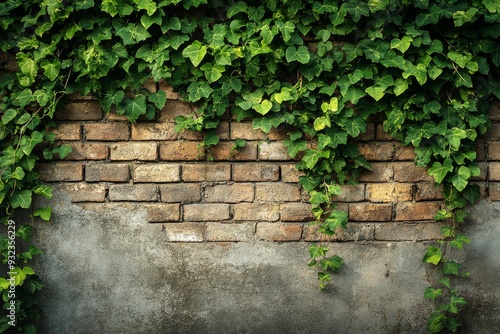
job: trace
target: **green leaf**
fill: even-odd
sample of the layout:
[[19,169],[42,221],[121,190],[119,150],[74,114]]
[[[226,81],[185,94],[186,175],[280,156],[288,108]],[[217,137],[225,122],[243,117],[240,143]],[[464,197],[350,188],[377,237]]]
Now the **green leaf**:
[[44,207],[46,208],[41,208],[34,211],[33,216],[38,217],[46,221],[49,221],[50,219],[52,210],[51,207]]
[[302,159],[308,169],[312,169],[316,164],[319,160],[321,158],[328,158],[330,155],[330,151],[326,151],[310,149],[305,152],[305,153]]
[[412,64],[408,64],[406,65],[406,69],[402,74],[402,75],[404,79],[408,79],[410,76],[414,76],[419,84],[422,85],[426,84],[427,79],[427,69],[425,65],[420,63],[416,65],[416,66]]
[[458,233],[454,239],[449,242],[450,246],[461,250],[462,249],[464,244],[470,244],[471,241],[470,240],[467,236],[459,234]]
[[319,263],[322,269],[326,271],[329,270],[335,273],[337,273],[342,267],[344,263],[344,261],[341,257],[337,256],[333,256],[333,257],[322,259]]
[[330,120],[326,117],[323,116],[316,119],[315,118],[314,124],[314,128],[316,131],[320,131],[324,129],[326,127],[331,127],[331,125]]
[[146,108],[147,110],[146,101],[146,96],[141,94],[137,94],[134,99],[127,99],[127,103],[125,105],[125,114],[128,118],[132,122],[136,120],[142,115],[146,114]]
[[366,124],[364,120],[360,117],[356,117],[354,118],[349,118],[345,120],[342,124],[343,129],[347,131],[347,132],[350,136],[355,138],[356,137],[361,133],[366,131]]
[[273,121],[272,120],[268,118],[261,117],[259,118],[254,118],[252,122],[254,130],[255,129],[259,129],[263,131],[265,133],[269,133],[273,125]]
[[296,61],[303,64],[307,64],[308,63],[310,59],[310,55],[308,50],[306,46],[300,46],[297,48],[294,46],[289,46],[286,51],[285,55],[288,62],[291,62]]
[[429,263],[436,265],[441,261],[442,257],[442,252],[440,248],[432,246],[428,246],[430,247],[427,247],[426,252],[423,259],[424,262]]
[[216,131],[208,131],[204,137],[204,139],[203,141],[205,146],[210,146],[217,145],[219,141],[219,136],[214,132]]
[[46,60],[42,61],[40,65],[43,70],[44,74],[49,80],[53,81],[57,78],[59,74],[61,69],[61,65],[59,61],[57,59],[52,62],[50,62]]
[[166,99],[166,94],[163,90],[159,90],[156,92],[151,94],[148,98],[149,102],[153,103],[157,109],[161,110],[165,106],[167,98]]
[[14,209],[19,207],[24,208],[26,209],[30,207],[32,199],[32,192],[28,190],[23,190],[19,191],[15,191],[11,197],[10,198],[10,202],[12,206]]
[[212,94],[213,90],[207,82],[199,81],[198,82],[194,82],[189,85],[187,89],[187,91],[189,94],[189,101],[191,102],[195,102],[201,99],[202,98],[207,98]]
[[227,13],[226,14],[228,18],[232,18],[234,16],[239,13],[246,13],[247,11],[248,5],[245,3],[241,1],[239,1],[227,9]]
[[433,300],[433,301],[437,298],[441,297],[443,293],[443,290],[441,289],[436,289],[433,287],[428,287],[427,289],[426,287],[424,294],[424,298]]
[[344,211],[336,210],[335,210],[328,216],[330,217],[326,218],[324,224],[322,225],[321,232],[325,233],[329,235],[333,235],[337,229],[337,228],[341,228],[345,229],[347,225],[348,221],[348,213]]
[[207,47],[200,42],[196,40],[195,40],[192,44],[186,47],[182,52],[182,56],[188,58],[189,58],[193,65],[193,66],[197,67],[201,62],[205,56],[207,52]]
[[428,171],[428,174],[434,177],[434,178],[437,183],[441,183],[448,173],[453,171],[452,159],[446,158],[443,164],[437,161],[433,163],[433,164]]
[[2,122],[5,126],[7,124],[17,116],[17,111],[14,109],[7,109],[2,116]]
[[316,259],[322,257],[323,257],[327,254],[328,250],[328,247],[324,246],[322,246],[310,245],[309,248],[308,248],[311,259]]
[[[277,23],[278,28],[281,33],[283,37],[283,41],[287,43],[290,39],[295,29],[295,25],[293,22],[289,21],[288,21],[284,23],[280,21],[275,22]],[[291,61],[287,59],[289,62]],[[308,61],[304,62],[307,63],[307,62]]]
[[476,8],[472,7],[465,11],[459,11],[455,12],[452,16],[454,21],[454,25],[457,27],[461,27],[462,26],[466,23],[474,21],[474,17],[479,10]]
[[463,166],[461,166],[458,170],[458,172],[453,176],[452,181],[452,182],[455,188],[460,191],[463,191],[467,185],[470,177],[470,171],[467,167]]
[[409,48],[413,39],[411,36],[405,36],[401,39],[397,38],[392,39],[391,41],[390,48],[392,49],[396,49],[403,53],[405,53]]
[[373,98],[377,101],[379,101],[385,94],[385,89],[381,87],[371,86],[365,89],[366,94],[367,93]]
[[453,275],[457,276],[459,275],[459,271],[461,267],[461,265],[454,261],[446,261],[443,266],[443,270],[444,274],[449,275]]
[[44,135],[38,131],[34,131],[31,135],[30,137],[26,136],[21,137],[20,146],[22,152],[28,156],[30,155],[32,151],[35,146],[43,141]]
[[264,115],[268,113],[271,109],[273,105],[272,102],[267,99],[263,99],[260,103],[254,103],[252,104],[252,108],[258,112],[259,114]]
[[209,63],[205,63],[204,65],[199,68],[204,72],[205,76],[205,77],[209,83],[212,83],[218,80],[222,77],[223,72],[225,71],[225,67],[223,66]]
[[441,15],[442,9],[436,5],[432,5],[430,8],[428,13],[422,13],[417,15],[415,23],[416,21],[417,26],[422,26],[430,24],[437,24]]

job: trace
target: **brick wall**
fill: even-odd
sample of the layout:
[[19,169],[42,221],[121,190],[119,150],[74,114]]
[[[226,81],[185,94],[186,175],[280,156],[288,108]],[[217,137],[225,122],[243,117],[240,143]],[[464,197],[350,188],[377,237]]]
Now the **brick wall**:
[[[59,124],[55,131],[58,139],[73,148],[73,152],[62,161],[39,163],[42,180],[68,192],[72,202],[90,210],[111,210],[125,207],[146,209],[151,224],[163,224],[168,240],[174,242],[228,242],[258,239],[273,241],[311,241],[324,240],[325,236],[318,233],[316,226],[309,226],[311,215],[307,196],[297,183],[299,175],[294,169],[295,162],[288,157],[283,141],[286,137],[286,129],[273,130],[268,135],[253,129],[251,123],[222,122],[218,130],[221,141],[211,152],[213,161],[209,163],[198,147],[200,138],[199,134],[188,132],[175,133],[173,119],[179,115],[189,115],[192,107],[179,101],[177,95],[164,82],[157,85],[150,83],[149,90],[162,89],[167,93],[168,102],[155,121],[140,121],[132,125],[125,118],[114,113],[105,115],[96,101],[89,98],[76,98],[55,114]],[[343,186],[343,194],[338,198],[339,208],[349,212],[349,227],[330,239],[338,241],[367,240],[423,240],[439,238],[439,225],[433,221],[434,214],[442,206],[442,197],[424,168],[415,167],[413,149],[392,140],[382,129],[382,124],[374,119],[358,142],[359,149],[373,165],[375,171],[362,174],[358,186]],[[478,142],[477,151],[482,173],[475,181],[481,185],[484,197],[492,201],[500,201],[500,104],[496,103],[492,109],[493,129]],[[231,149],[235,139],[246,139],[247,145],[238,152]]]

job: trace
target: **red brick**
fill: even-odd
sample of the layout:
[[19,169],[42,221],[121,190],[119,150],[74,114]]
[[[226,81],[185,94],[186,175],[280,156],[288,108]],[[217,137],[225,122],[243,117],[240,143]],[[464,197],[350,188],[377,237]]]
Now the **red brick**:
[[130,132],[128,124],[119,122],[112,123],[87,123],[83,125],[84,135],[86,140],[114,141],[124,140],[128,140],[130,136]]
[[137,123],[132,125],[132,140],[174,140],[177,138],[177,134],[175,130],[175,123],[168,122],[160,123],[151,123]]
[[256,233],[257,238],[264,240],[271,241],[297,241],[301,239],[302,235],[302,224],[286,223],[274,223],[262,222],[257,224]]
[[233,224],[214,222],[210,222],[206,224],[206,240],[208,241],[229,242],[248,241],[252,239],[254,235],[255,229],[255,223],[231,223]]
[[412,200],[412,196],[413,188],[412,184],[402,183],[377,183],[373,184],[366,184],[366,197],[368,201],[373,202],[389,202],[408,201]]
[[409,221],[430,220],[434,220],[435,216],[437,212],[440,208],[440,204],[436,202],[414,202],[416,203],[408,202],[402,202],[396,204],[395,211],[396,212],[395,219],[397,221]]
[[488,179],[491,181],[500,181],[500,162],[490,162],[489,165],[488,170],[489,168]]
[[83,164],[76,162],[54,162],[52,163],[40,163],[37,168],[40,173],[40,179],[47,182],[64,181],[83,181]]
[[83,120],[87,121],[94,120],[101,120],[103,116],[103,112],[97,101],[85,101],[83,102],[75,102],[69,103],[65,105],[60,109],[55,112],[54,117],[57,120]]
[[104,202],[106,195],[106,186],[103,184],[72,183],[63,183],[61,184],[56,184],[55,188],[68,192],[69,195],[72,202]]
[[228,220],[230,217],[230,208],[228,204],[185,204],[184,207],[184,221],[213,221]]
[[159,83],[158,81],[159,89],[165,92],[166,94],[167,99],[171,100],[175,100],[179,99],[179,97],[178,93],[176,93],[171,85],[167,83],[164,79],[160,79]]
[[134,182],[173,182],[180,181],[180,166],[176,164],[154,163],[156,164],[137,164],[133,169],[133,178]]
[[393,180],[394,175],[394,171],[393,164],[382,162],[372,162],[373,171],[367,171],[365,170],[360,173],[359,181],[364,182],[388,182]]
[[152,184],[137,184],[133,185],[125,184],[117,184],[109,186],[109,199],[112,201],[156,201],[159,199],[157,186]]
[[240,203],[233,206],[234,216],[234,220],[239,221],[277,221],[279,218],[279,204],[267,204],[245,203]]
[[269,136],[263,132],[259,129],[253,129],[252,123],[248,122],[236,123],[232,122],[230,128],[230,138],[234,140],[236,139],[253,140],[266,140]]
[[146,208],[147,212],[147,218],[149,222],[157,223],[160,222],[171,222],[180,220],[180,204],[158,204],[141,204],[142,207]]
[[252,181],[256,182],[269,181],[275,181],[279,180],[280,173],[280,169],[278,165],[262,164],[251,163],[249,164],[241,164],[233,165],[232,168],[233,181]]
[[427,173],[428,169],[424,167],[420,167],[416,166],[414,162],[398,162],[392,164],[394,172],[394,181],[399,182],[431,182],[435,179]]
[[231,164],[223,164],[217,163],[213,164],[203,163],[201,164],[188,164],[182,165],[182,180],[187,182],[200,181],[229,181],[231,178]]
[[164,225],[168,242],[201,242],[205,241],[205,224],[197,223],[170,223]]
[[281,181],[284,182],[295,183],[299,182],[299,180],[300,176],[305,174],[303,172],[299,171],[295,168],[295,164],[287,164],[285,165],[281,165]]
[[300,187],[294,184],[279,182],[264,182],[262,183],[256,183],[256,193],[255,197],[256,201],[279,202],[300,201],[301,199]]
[[389,161],[393,159],[394,149],[394,143],[390,142],[373,142],[369,143],[362,143],[358,144],[359,152],[369,161]]
[[204,154],[203,149],[198,147],[199,143],[191,141],[172,141],[174,142],[162,143],[160,146],[160,159],[166,161],[189,161],[200,160],[204,158]]
[[435,183],[431,182],[422,182],[416,184],[415,200],[418,201],[436,200],[440,200],[444,198],[442,193],[441,186],[436,186]]
[[108,155],[108,146],[104,144],[96,143],[74,143],[68,142],[66,144],[72,147],[72,152],[65,157],[65,160],[103,160],[107,159]]
[[160,185],[161,201],[166,202],[191,203],[201,201],[201,196],[200,185],[196,183],[175,183],[171,184]]
[[500,160],[500,142],[496,141],[495,142],[491,142],[488,147],[488,159],[491,160]]
[[144,142],[124,142],[120,143],[115,143],[110,146],[110,160],[127,161],[137,160],[142,161],[148,161],[157,160],[157,147],[156,143]]
[[308,203],[302,203],[286,203],[280,204],[281,221],[286,222],[293,222],[310,221],[314,220],[311,210],[312,206]]
[[277,161],[282,161],[291,160],[291,157],[287,154],[287,149],[283,143],[284,142],[261,142],[258,147],[258,157],[260,160]]
[[319,231],[320,224],[308,225],[304,226],[304,230],[303,235],[305,241],[313,242],[336,241],[369,241],[374,239],[374,230],[376,225],[381,223],[372,224],[360,223],[348,223],[346,229],[338,228],[333,236],[329,236],[324,234]]
[[102,164],[92,163],[85,166],[85,180],[88,182],[97,182],[101,181],[110,182],[125,182],[129,181],[129,166],[126,164]]
[[234,183],[232,184],[209,185],[205,187],[205,198],[206,202],[217,203],[231,203],[248,202],[252,202],[255,196],[254,191],[254,185],[250,183]]
[[378,221],[390,221],[392,218],[392,204],[384,204],[362,203],[357,203],[355,204],[349,204],[349,221],[369,221],[373,222]]
[[81,128],[80,124],[76,123],[59,123],[56,128],[52,129],[51,132],[55,134],[55,140],[66,140],[70,141],[75,140],[80,140],[80,133]]
[[172,121],[178,116],[188,116],[194,112],[195,108],[191,105],[187,103],[177,101],[173,101],[169,100],[164,107],[161,112],[159,117],[159,121],[163,122],[168,120]]
[[393,222],[389,223],[375,224],[375,240],[384,241],[414,241],[435,240],[443,238],[440,232],[442,226],[440,224],[428,223],[398,223]]
[[244,148],[240,148],[237,150],[233,148],[234,142],[230,141],[221,141],[216,146],[211,148],[211,155],[215,161],[222,161],[226,160],[235,161],[249,161],[257,159],[257,142],[247,142]]

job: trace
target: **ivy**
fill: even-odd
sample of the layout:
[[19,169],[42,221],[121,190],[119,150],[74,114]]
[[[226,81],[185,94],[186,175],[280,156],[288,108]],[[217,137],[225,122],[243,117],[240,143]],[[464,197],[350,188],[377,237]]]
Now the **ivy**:
[[[444,230],[442,245],[428,249],[423,261],[442,267],[443,276],[461,273],[461,266],[443,255],[444,243],[461,250],[469,239],[456,231],[465,218],[465,205],[480,198],[479,188],[468,181],[479,174],[473,143],[491,127],[487,114],[491,99],[499,97],[500,37],[500,6],[493,0],[346,1],[332,2],[317,0],[259,0],[230,2],[199,0],[84,0],[72,1],[7,0],[0,3],[0,49],[14,60],[18,68],[3,72],[0,78],[0,203],[4,225],[19,208],[30,208],[35,194],[51,198],[50,188],[41,184],[34,164],[41,158],[52,159],[55,154],[62,158],[70,152],[67,146],[52,146],[41,153],[37,148],[44,142],[55,144],[50,129],[54,112],[67,94],[95,95],[106,113],[113,108],[133,121],[141,117],[151,119],[166,104],[166,95],[161,91],[153,93],[143,88],[145,81],[166,79],[186,102],[196,104],[196,111],[190,116],[176,118],[176,130],[188,129],[205,132],[203,148],[208,149],[220,141],[214,129],[229,112],[239,121],[251,119],[254,128],[267,132],[279,126],[289,127],[289,137],[285,142],[291,157],[301,157],[296,167],[304,173],[299,182],[308,193],[319,230],[330,236],[348,223],[347,213],[336,210],[334,200],[341,192],[340,184],[356,184],[356,178],[362,170],[372,168],[351,140],[363,133],[373,114],[384,118],[383,129],[400,141],[415,148],[417,166],[429,166],[429,173],[444,191],[446,208],[438,212],[436,218],[450,222],[450,228]],[[429,331],[456,330],[459,324],[456,314],[465,302],[443,277],[439,287],[426,290],[425,296],[433,300],[450,300],[436,308],[429,321]],[[17,258],[20,276],[27,278],[16,283],[26,292],[25,300],[18,299],[19,332],[32,332],[39,315],[31,295],[42,287],[35,275],[21,266],[32,257],[24,255]],[[343,264],[339,257],[326,257],[327,251],[322,244],[311,246],[311,264],[320,270],[319,280],[322,289]],[[33,216],[50,219],[50,208],[34,210]],[[243,147],[245,141],[236,141],[233,150]],[[0,330],[8,329],[4,317]]]

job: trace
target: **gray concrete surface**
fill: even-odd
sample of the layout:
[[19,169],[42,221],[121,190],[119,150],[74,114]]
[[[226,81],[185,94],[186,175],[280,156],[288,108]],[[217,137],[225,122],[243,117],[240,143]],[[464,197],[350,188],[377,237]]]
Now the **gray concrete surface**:
[[[273,243],[257,241],[221,244],[167,244],[163,224],[147,224],[145,212],[120,210],[101,212],[88,211],[69,203],[64,193],[55,193],[53,201],[53,220],[51,224],[37,223],[36,242],[45,252],[34,265],[47,285],[41,297],[45,312],[41,333],[83,333],[316,333],[425,333],[426,318],[434,306],[423,298],[423,292],[432,280],[433,273],[421,260],[427,243],[409,242],[336,243],[331,245],[331,252],[344,258],[347,264],[326,292],[318,292],[315,271],[307,267],[308,256],[307,243]],[[500,326],[499,306],[500,288],[498,277],[500,266],[500,204],[484,203],[473,208],[470,230],[473,241],[464,258],[467,268],[473,272],[472,277],[459,285],[468,299],[466,333],[494,333]]]

